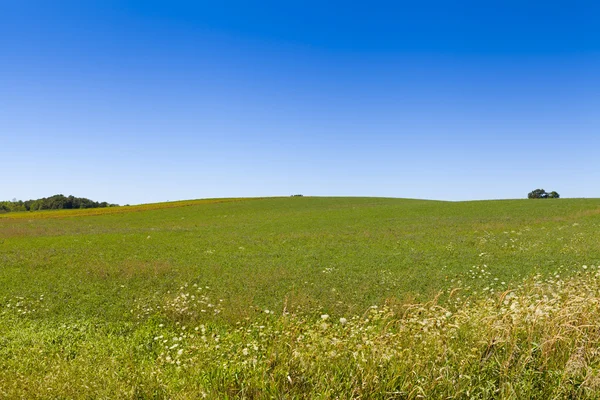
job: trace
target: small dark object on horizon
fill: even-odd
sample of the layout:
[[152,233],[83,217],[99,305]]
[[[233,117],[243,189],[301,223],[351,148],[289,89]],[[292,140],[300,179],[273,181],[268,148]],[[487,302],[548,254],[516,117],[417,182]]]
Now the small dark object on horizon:
[[303,197],[303,195],[301,194],[293,194],[295,195],[291,195],[291,197]]

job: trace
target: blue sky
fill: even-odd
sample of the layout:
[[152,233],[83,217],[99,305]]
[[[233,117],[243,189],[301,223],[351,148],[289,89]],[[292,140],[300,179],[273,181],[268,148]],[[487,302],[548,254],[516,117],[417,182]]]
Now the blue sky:
[[282,196],[298,193],[325,196],[382,196],[456,200],[524,197],[536,187],[557,191],[564,197],[600,197],[600,27],[600,7],[591,2],[514,1],[332,2],[202,2],[102,1],[13,2],[0,0],[0,166],[3,172],[0,199],[30,199],[62,193],[122,204],[211,197]]

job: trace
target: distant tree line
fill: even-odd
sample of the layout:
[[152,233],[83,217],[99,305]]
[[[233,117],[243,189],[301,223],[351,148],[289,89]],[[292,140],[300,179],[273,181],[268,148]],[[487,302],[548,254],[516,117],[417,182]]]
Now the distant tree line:
[[79,209],[94,208],[115,207],[119,204],[110,204],[106,202],[98,202],[85,198],[71,196],[65,196],[61,194],[58,194],[50,197],[24,201],[14,199],[11,201],[4,201],[0,202],[0,212],[32,211],[45,210],[68,209]]
[[551,191],[553,192],[548,193],[543,189],[536,189],[528,194],[528,198],[530,199],[534,199],[557,198],[557,199],[561,196],[555,191]]

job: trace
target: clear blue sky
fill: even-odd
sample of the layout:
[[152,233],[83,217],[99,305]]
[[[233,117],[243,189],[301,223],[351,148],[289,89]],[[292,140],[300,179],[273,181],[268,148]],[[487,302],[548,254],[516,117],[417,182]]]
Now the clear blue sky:
[[231,1],[164,2],[144,1],[0,1],[0,200],[38,198],[60,193],[125,204],[209,197],[290,195],[383,196],[455,200],[523,197],[536,187],[557,191],[565,197],[600,197],[600,7],[589,1],[387,1],[277,1],[253,2]]

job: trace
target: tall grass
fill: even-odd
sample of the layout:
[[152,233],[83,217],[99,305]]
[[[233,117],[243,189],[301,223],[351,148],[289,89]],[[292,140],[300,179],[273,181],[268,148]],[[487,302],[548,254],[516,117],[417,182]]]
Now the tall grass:
[[[437,300],[411,305],[374,305],[358,316],[311,316],[289,313],[284,310],[262,310],[261,316],[229,326],[201,323],[202,310],[218,314],[220,305],[213,304],[205,288],[189,285],[165,300],[161,307],[135,309],[137,324],[104,324],[92,322],[36,323],[35,310],[43,305],[43,299],[14,299],[2,305],[2,331],[0,396],[7,398],[266,398],[348,398],[412,399],[421,398],[542,399],[598,398],[600,386],[600,274],[597,267],[590,266],[586,271],[566,279],[533,277],[517,286],[488,295],[462,296],[459,288],[446,293],[451,299],[441,306]],[[7,335],[7,324],[15,328]]]

